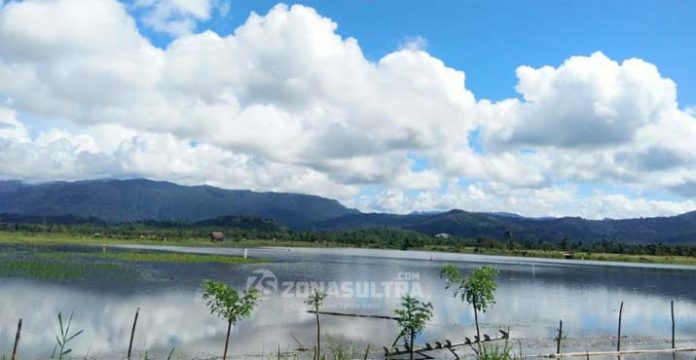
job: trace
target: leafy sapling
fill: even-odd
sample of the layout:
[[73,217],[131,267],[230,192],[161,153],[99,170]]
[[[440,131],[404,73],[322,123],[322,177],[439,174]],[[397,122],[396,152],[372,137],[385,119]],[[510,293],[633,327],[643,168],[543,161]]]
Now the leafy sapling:
[[317,332],[316,337],[317,337],[316,342],[317,343],[316,348],[315,360],[320,360],[321,358],[320,330],[320,325],[319,312],[327,296],[327,293],[320,289],[315,289],[309,296],[305,303],[310,306],[315,315]]
[[478,342],[478,352],[480,356],[483,353],[484,349],[481,343],[482,339],[481,337],[478,316],[479,312],[485,313],[490,306],[495,303],[495,292],[497,288],[497,277],[499,272],[495,269],[489,266],[483,266],[476,269],[467,277],[464,277],[460,271],[454,265],[446,264],[441,271],[441,275],[447,282],[446,289],[453,288],[455,297],[459,296],[462,302],[466,301],[473,308]]
[[223,319],[227,320],[228,324],[225,345],[222,359],[226,360],[229,340],[232,325],[237,323],[240,320],[249,316],[258,302],[259,297],[259,293],[257,289],[253,288],[245,290],[241,295],[233,288],[223,283],[209,280],[204,280],[203,285],[203,298],[206,302],[212,313]]
[[395,310],[395,314],[397,315],[397,321],[401,330],[401,331],[394,342],[395,345],[400,338],[408,336],[409,340],[408,342],[409,346],[410,360],[413,360],[414,354],[414,345],[415,335],[423,331],[427,322],[432,318],[433,305],[429,302],[423,302],[409,295],[404,295],[402,299],[400,307]]

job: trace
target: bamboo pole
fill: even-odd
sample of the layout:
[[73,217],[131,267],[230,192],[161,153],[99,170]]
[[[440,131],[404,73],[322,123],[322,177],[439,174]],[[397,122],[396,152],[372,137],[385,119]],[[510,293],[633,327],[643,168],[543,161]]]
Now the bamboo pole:
[[22,319],[20,318],[18,322],[18,325],[12,353],[11,360],[15,360],[20,339],[22,324]]
[[132,347],[135,332],[138,318],[139,314],[139,308],[137,308],[134,319],[132,327],[127,355],[127,359],[129,360],[131,359]]

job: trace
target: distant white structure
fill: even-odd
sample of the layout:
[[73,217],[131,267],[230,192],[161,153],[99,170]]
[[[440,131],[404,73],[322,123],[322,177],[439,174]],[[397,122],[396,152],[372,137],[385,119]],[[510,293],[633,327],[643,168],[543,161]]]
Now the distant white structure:
[[434,236],[437,238],[446,239],[450,238],[450,235],[447,233],[439,233]]

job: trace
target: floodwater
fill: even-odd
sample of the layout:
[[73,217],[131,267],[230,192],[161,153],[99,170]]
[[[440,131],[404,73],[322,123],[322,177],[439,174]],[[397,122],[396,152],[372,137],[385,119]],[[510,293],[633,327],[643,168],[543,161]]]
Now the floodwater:
[[[513,346],[524,354],[554,353],[556,330],[559,320],[563,320],[564,351],[615,350],[619,305],[624,301],[622,348],[669,348],[671,344],[670,300],[675,302],[677,347],[695,346],[696,342],[696,267],[622,264],[403,251],[348,249],[265,249],[248,249],[249,256],[270,259],[268,263],[239,265],[201,264],[122,263],[141,274],[137,279],[98,279],[49,281],[12,278],[0,279],[0,355],[9,354],[18,318],[24,319],[20,351],[23,358],[45,358],[51,355],[58,329],[57,312],[74,313],[73,329],[85,331],[70,344],[74,357],[125,358],[135,310],[141,308],[133,347],[136,358],[165,358],[174,347],[174,358],[209,358],[221,355],[226,327],[225,322],[210,315],[199,291],[202,279],[222,280],[238,288],[257,286],[264,290],[264,297],[250,318],[233,327],[230,346],[233,357],[275,358],[277,353],[314,346],[315,320],[303,303],[312,286],[322,286],[330,293],[324,311],[381,315],[392,315],[402,293],[409,291],[434,304],[434,316],[417,343],[450,340],[454,343],[475,335],[472,312],[469,306],[453,296],[439,277],[439,271],[444,263],[453,263],[466,272],[485,263],[501,270],[495,305],[480,317],[483,332],[495,337],[500,329],[509,329]],[[326,336],[324,350],[337,343],[350,344],[359,352],[369,343],[374,350],[391,344],[399,331],[393,320],[322,316],[322,333]],[[163,247],[141,246],[142,249],[241,255],[242,249]],[[72,251],[103,251],[99,248],[71,248]],[[443,358],[455,358],[449,352],[431,354]],[[694,359],[694,353],[678,355],[680,359]],[[471,354],[470,350],[461,347],[460,356]]]

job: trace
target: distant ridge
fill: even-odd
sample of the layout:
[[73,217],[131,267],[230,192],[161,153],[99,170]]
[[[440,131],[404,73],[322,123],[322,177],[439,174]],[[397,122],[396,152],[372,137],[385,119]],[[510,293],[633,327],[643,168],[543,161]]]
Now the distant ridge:
[[259,192],[244,190],[226,190],[208,186],[184,186],[166,182],[141,179],[133,180],[101,180],[70,182],[54,182],[31,185],[15,181],[0,181],[0,213],[30,216],[69,216],[98,219],[107,222],[119,223],[151,220],[156,221],[197,221],[214,219],[224,216],[244,215],[272,219],[285,226],[292,228],[306,228],[315,222],[350,214],[357,213],[358,210],[348,209],[335,200],[309,195],[285,193]]
[[[15,222],[25,219],[32,221],[39,219],[67,223],[90,222],[120,223],[150,221],[178,221],[189,222],[240,221],[234,217],[254,217],[271,220],[280,225],[295,230],[338,231],[362,228],[387,227],[410,230],[429,235],[444,233],[465,238],[491,238],[502,240],[512,237],[516,240],[560,242],[564,239],[574,242],[612,241],[630,243],[683,243],[696,244],[696,211],[676,216],[630,219],[589,220],[576,217],[548,218],[529,218],[508,212],[490,213],[470,212],[456,209],[444,212],[417,212],[406,215],[379,213],[364,213],[345,207],[335,200],[310,195],[221,189],[209,186],[184,186],[166,182],[136,179],[132,180],[102,180],[27,184],[17,181],[0,181],[0,221]],[[245,226],[268,226],[264,223],[244,220]]]
[[617,220],[589,220],[577,217],[549,218],[529,218],[505,214],[468,212],[461,210],[452,210],[447,212],[428,215],[352,214],[324,221],[316,227],[325,230],[338,230],[384,226],[411,230],[430,235],[442,233],[469,238],[490,238],[501,240],[511,237],[517,240],[559,242],[563,240],[588,242],[603,241],[631,243],[685,243],[696,244],[696,211],[676,216]]

